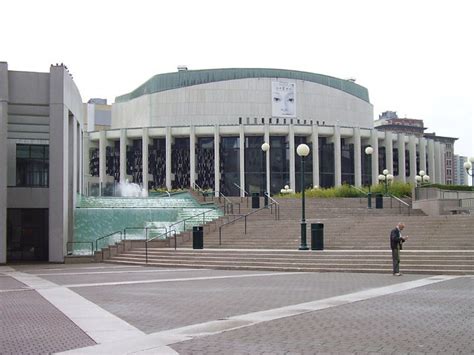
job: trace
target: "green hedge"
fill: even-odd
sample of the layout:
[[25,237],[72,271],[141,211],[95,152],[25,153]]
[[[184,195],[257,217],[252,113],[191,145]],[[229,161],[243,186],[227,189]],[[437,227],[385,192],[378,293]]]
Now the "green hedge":
[[[305,197],[312,198],[326,198],[349,197],[356,197],[365,196],[360,191],[346,184],[341,185],[343,186],[327,188],[314,188],[305,190]],[[393,195],[399,197],[404,197],[411,196],[412,190],[412,185],[407,183],[397,182],[393,182],[388,187],[388,192]],[[379,184],[371,186],[371,191],[373,194],[386,192],[383,184]],[[290,194],[278,194],[278,198],[301,198],[301,193],[292,193]],[[362,190],[368,193],[368,188],[363,186]]]
[[451,185],[435,184],[431,184],[426,186],[427,187],[440,188],[438,189],[445,190],[464,191],[474,191],[474,187],[473,186],[459,185]]

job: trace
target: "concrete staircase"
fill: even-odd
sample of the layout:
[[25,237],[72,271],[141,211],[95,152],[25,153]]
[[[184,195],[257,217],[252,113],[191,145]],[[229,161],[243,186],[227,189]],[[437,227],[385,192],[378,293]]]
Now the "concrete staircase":
[[[168,249],[174,245],[174,240],[165,241],[155,248],[148,248],[148,264],[156,266],[262,270],[380,272],[386,273],[391,271],[391,255],[389,247],[389,232],[400,220],[407,224],[403,234],[409,236],[402,254],[402,271],[409,273],[444,274],[474,274],[474,216],[451,216],[433,217],[425,216],[421,211],[401,209],[394,203],[391,209],[389,199],[384,200],[385,209],[367,209],[366,201],[355,198],[325,199],[308,199],[306,205],[308,247],[311,243],[310,223],[324,223],[324,251],[298,251],[300,237],[301,199],[279,199],[280,209],[280,219],[275,219],[275,209],[264,209],[247,217],[247,234],[244,233],[244,218],[229,224],[224,224],[251,211],[245,200],[230,198],[235,203],[240,203],[240,215],[229,215],[207,224],[204,229],[204,250],[192,250],[192,237],[190,231],[177,237],[178,250]],[[144,263],[144,245],[137,241],[133,247],[125,248],[108,258],[107,262],[140,264]],[[239,209],[234,205],[234,213]],[[222,234],[219,239],[219,226]]]

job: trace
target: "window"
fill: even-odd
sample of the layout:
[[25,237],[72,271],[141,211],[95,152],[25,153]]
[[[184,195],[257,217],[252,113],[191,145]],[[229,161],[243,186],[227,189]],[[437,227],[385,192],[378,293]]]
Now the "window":
[[28,145],[18,144],[16,147],[16,186],[21,187],[49,187],[49,145]]

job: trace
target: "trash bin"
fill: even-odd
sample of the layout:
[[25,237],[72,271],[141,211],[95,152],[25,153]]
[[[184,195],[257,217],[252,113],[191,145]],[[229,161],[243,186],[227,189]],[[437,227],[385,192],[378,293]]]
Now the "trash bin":
[[377,195],[376,193],[375,199],[376,205],[376,209],[383,209],[383,195],[379,193]]
[[311,226],[311,250],[323,250],[324,248],[324,224],[322,223],[312,223]]
[[260,208],[260,206],[259,193],[252,193],[252,208],[258,208],[256,209]]
[[203,249],[203,227],[201,226],[194,226],[193,229],[193,249]]

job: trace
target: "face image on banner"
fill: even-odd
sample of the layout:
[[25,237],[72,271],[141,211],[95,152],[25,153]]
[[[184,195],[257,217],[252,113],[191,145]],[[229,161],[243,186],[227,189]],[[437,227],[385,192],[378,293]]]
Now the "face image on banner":
[[296,118],[296,104],[295,100],[296,90],[296,83],[291,81],[272,81],[272,117],[283,117]]

